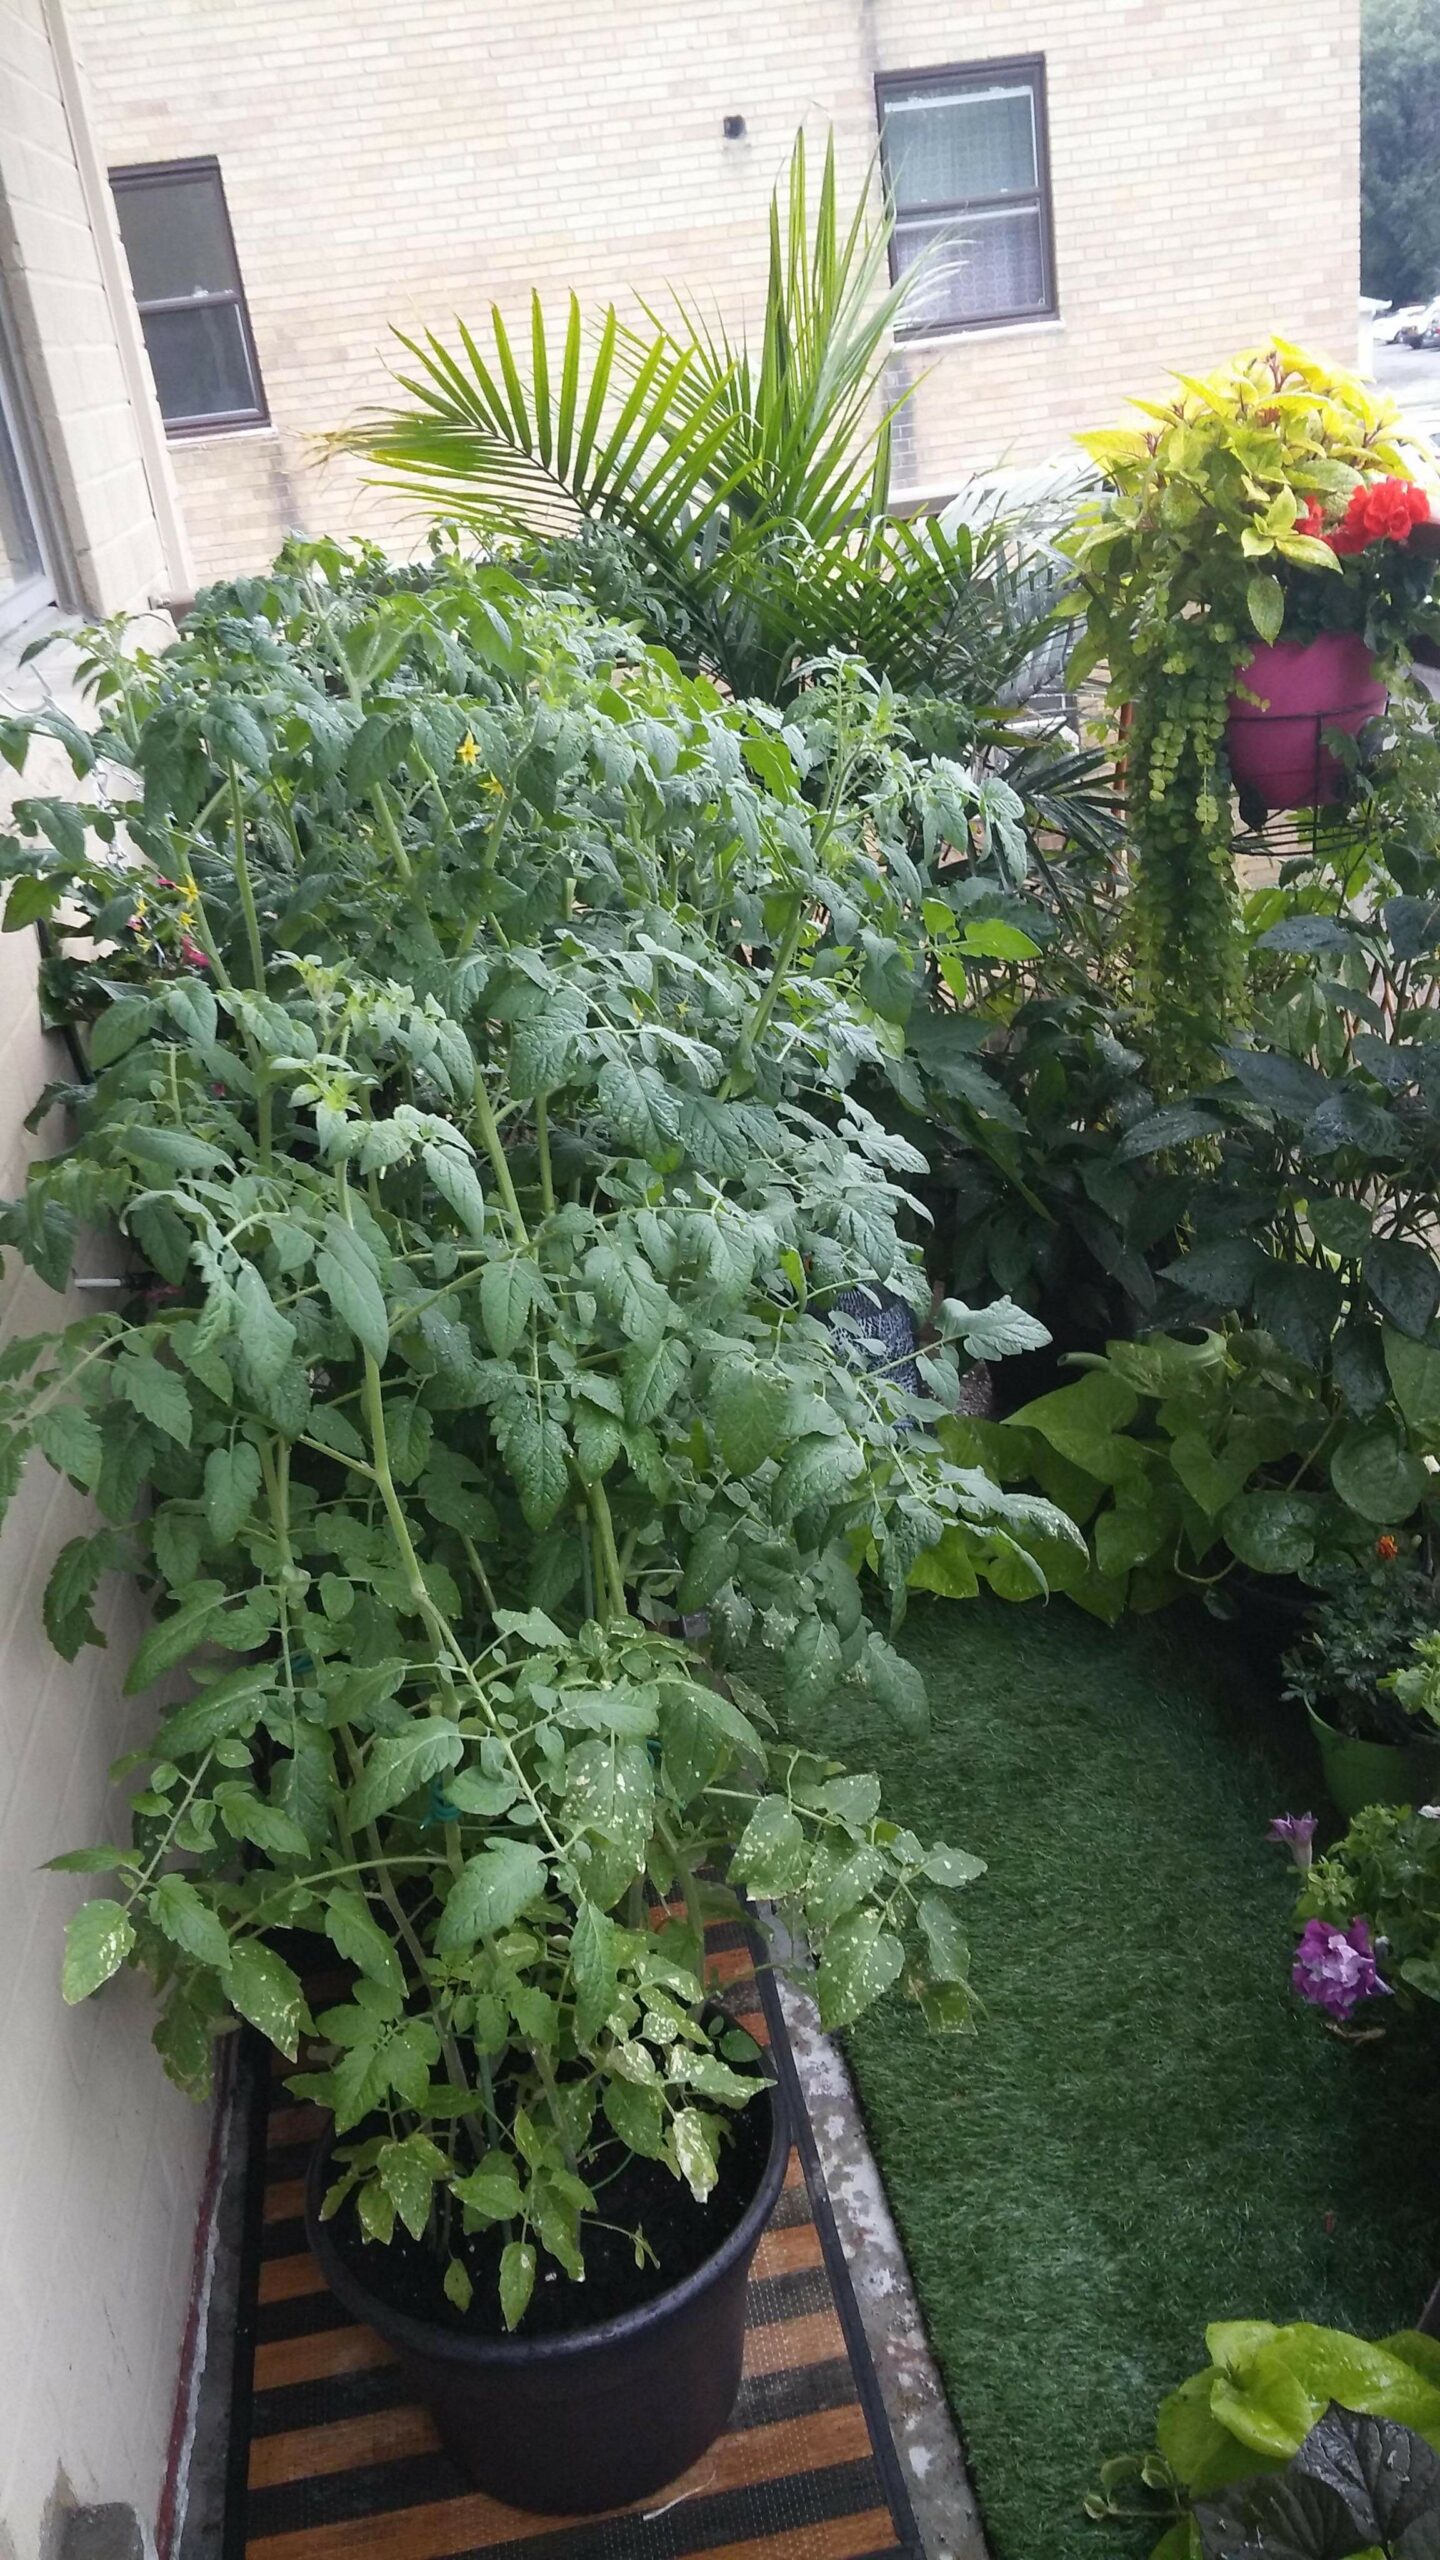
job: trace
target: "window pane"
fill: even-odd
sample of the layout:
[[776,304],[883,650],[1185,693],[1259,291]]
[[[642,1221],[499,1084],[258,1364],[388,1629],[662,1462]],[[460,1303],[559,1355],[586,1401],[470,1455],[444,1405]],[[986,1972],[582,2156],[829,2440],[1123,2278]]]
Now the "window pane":
[[926,265],[905,312],[906,327],[956,323],[1042,312],[1048,307],[1040,211],[1034,207],[981,213],[944,221],[909,223],[896,227],[895,252],[897,272],[906,272],[923,256]]
[[1034,96],[1028,84],[949,90],[931,88],[886,98],[884,114],[887,164],[897,212],[906,213],[987,198],[1035,194],[1038,184]]
[[239,309],[237,305],[210,305],[191,311],[145,313],[142,320],[162,417],[170,422],[257,410],[259,406]]
[[0,603],[38,574],[43,566],[39,544],[20,477],[18,461],[2,409],[0,412]]
[[193,175],[118,184],[115,191],[120,227],[138,303],[235,289],[239,283],[216,172],[203,172]]

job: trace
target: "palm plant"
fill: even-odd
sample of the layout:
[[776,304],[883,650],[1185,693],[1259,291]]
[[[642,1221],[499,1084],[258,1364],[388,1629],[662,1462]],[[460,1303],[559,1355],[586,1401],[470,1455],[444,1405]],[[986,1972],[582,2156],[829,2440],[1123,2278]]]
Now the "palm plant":
[[395,375],[410,404],[369,415],[339,441],[379,466],[384,483],[481,532],[562,539],[607,527],[638,555],[666,637],[682,630],[692,653],[739,695],[783,700],[810,661],[833,650],[859,653],[903,691],[962,693],[971,704],[994,704],[1015,682],[1049,603],[1016,561],[1015,531],[993,507],[977,526],[891,516],[891,424],[911,392],[888,399],[884,380],[893,329],[917,276],[888,281],[889,214],[873,219],[863,199],[847,225],[838,205],[832,136],[812,217],[803,134],[770,207],[768,285],[758,350],[678,295],[669,323],[641,304],[646,328],[625,324],[612,305],[590,326],[575,295],[557,332],[533,295],[527,347],[492,306],[489,350],[461,323],[458,354],[433,333],[401,340],[414,366]]

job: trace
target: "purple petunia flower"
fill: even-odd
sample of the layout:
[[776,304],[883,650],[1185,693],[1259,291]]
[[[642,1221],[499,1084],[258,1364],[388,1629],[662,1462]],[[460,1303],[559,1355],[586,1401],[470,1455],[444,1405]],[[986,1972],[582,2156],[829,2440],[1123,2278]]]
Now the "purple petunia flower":
[[1346,1931],[1314,1918],[1306,1923],[1298,1944],[1292,1975],[1293,1986],[1301,1996],[1336,2019],[1347,2020],[1361,2001],[1374,1996],[1389,1996],[1390,1988],[1378,1974],[1368,1923],[1357,1917]]
[[1295,1864],[1303,1871],[1308,1870],[1312,1862],[1312,1844],[1317,1825],[1317,1817],[1310,1813],[1299,1816],[1285,1815],[1273,1818],[1266,1833],[1267,1840],[1289,1847]]

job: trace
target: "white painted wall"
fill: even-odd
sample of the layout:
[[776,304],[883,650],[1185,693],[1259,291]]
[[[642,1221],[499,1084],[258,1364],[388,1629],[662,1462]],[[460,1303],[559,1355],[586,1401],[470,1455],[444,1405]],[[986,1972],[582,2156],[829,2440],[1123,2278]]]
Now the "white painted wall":
[[[151,2529],[162,2490],[209,2129],[208,2116],[169,2086],[152,2047],[146,1986],[126,1975],[79,2011],[61,2006],[58,1979],[64,1924],[87,1884],[40,1870],[54,1852],[107,1836],[114,1819],[105,1772],[144,1725],[119,1685],[140,1621],[135,1595],[113,1590],[101,1613],[112,1640],[67,1667],[48,1649],[39,1595],[58,1547],[90,1524],[87,1504],[36,1461],[0,1530],[0,2560],[44,2560],[65,2505],[123,2502]],[[91,611],[134,609],[185,584],[183,544],[163,505],[168,464],[146,377],[132,362],[133,313],[114,297],[110,242],[92,218],[96,169],[53,0],[0,0],[0,281],[15,327],[59,517],[61,592]],[[0,1194],[21,1190],[29,1157],[64,1142],[54,1119],[36,1139],[21,1124],[43,1085],[64,1068],[63,1050],[40,1032],[33,933],[0,934]],[[0,1332],[55,1327],[95,1300],[77,1297],[65,1308],[8,1254],[0,1284]],[[72,788],[68,765],[54,753],[34,760],[22,783],[0,772],[0,826],[9,794]],[[38,695],[37,673],[0,666],[0,707],[17,707]]]
[[[42,1586],[60,1545],[93,1524],[88,1503],[35,1459],[0,1531],[0,2428],[0,2553],[4,2560],[43,2560],[59,2507],[124,2501],[151,2527],[162,2492],[210,2117],[168,2084],[150,2042],[151,2004],[144,1982],[127,1972],[79,2010],[60,2003],[58,1977],[65,1920],[94,1881],[40,1872],[55,1852],[116,1835],[107,1766],[144,1734],[151,1713],[120,1697],[122,1673],[142,1622],[137,1597],[112,1582],[98,1614],[110,1643],[66,1666],[49,1648],[39,1616]],[[59,1042],[41,1033],[35,987],[36,941],[29,931],[0,936],[0,1193],[20,1191],[28,1158],[64,1135],[53,1118],[36,1140],[20,1124],[45,1082],[67,1069]],[[0,1334],[51,1328],[98,1303],[79,1292],[64,1306],[9,1254],[0,1291]],[[27,771],[26,787],[66,790],[69,767]],[[0,674],[0,703],[13,703],[23,680]],[[96,1238],[87,1268],[102,1270],[114,1251]]]

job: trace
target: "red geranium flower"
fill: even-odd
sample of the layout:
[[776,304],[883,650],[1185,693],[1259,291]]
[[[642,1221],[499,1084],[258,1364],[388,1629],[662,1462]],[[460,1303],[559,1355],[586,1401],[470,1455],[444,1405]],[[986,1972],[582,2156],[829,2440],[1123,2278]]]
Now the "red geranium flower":
[[1297,518],[1294,528],[1294,533],[1311,538],[1323,538],[1324,532],[1323,510],[1318,499],[1312,496],[1306,500],[1303,513]]
[[1354,555],[1379,540],[1405,541],[1416,523],[1429,520],[1430,508],[1426,492],[1413,482],[1389,476],[1371,484],[1357,484],[1340,525],[1326,538],[1338,555]]

